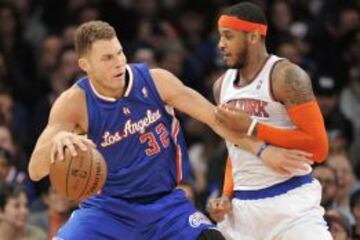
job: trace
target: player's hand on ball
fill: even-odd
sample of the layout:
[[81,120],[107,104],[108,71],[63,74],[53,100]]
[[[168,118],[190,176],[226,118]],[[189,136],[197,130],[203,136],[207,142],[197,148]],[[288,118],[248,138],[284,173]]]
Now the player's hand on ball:
[[209,212],[210,216],[214,221],[219,222],[223,221],[226,214],[230,211],[232,207],[230,199],[227,197],[223,196],[223,197],[211,199],[208,203],[207,206],[207,211]]
[[305,152],[305,151],[285,149],[273,146],[268,146],[264,151],[261,158],[264,162],[274,170],[284,175],[302,175],[308,173],[311,169],[309,165],[311,165],[315,162],[310,158],[314,155],[311,153]]
[[83,151],[87,151],[88,148],[91,147],[95,148],[96,146],[92,141],[84,136],[79,135],[71,132],[65,131],[60,131],[52,138],[51,157],[51,163],[55,162],[55,160],[64,160],[64,156],[65,148],[69,149],[70,153],[73,157],[77,156],[76,146],[77,146]]

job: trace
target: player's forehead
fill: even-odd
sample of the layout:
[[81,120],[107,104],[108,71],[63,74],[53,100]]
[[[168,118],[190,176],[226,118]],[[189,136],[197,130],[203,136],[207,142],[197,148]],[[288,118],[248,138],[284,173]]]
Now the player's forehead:
[[122,50],[122,46],[119,40],[115,37],[111,39],[104,39],[96,40],[96,41],[92,43],[91,50],[96,53],[99,54],[103,55],[104,54],[114,54]]
[[241,34],[241,31],[235,30],[230,28],[224,27],[218,27],[218,31],[220,35],[233,34]]

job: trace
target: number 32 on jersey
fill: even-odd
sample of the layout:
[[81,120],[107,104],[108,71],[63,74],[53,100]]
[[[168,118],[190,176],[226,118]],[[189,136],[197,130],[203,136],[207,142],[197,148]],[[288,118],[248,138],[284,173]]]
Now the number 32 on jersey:
[[[164,149],[168,147],[170,143],[169,137],[169,133],[164,124],[162,123],[161,123],[157,125],[155,129],[155,133],[151,131],[144,134],[140,136],[140,142],[143,144],[147,143],[147,148],[145,151],[147,156],[151,156],[159,152],[160,152],[162,146]],[[158,141],[155,135],[156,134],[160,137]]]

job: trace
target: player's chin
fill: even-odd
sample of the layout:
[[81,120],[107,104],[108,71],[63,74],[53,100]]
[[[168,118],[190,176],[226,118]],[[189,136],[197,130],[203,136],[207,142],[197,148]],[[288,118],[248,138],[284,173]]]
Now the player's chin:
[[235,61],[230,58],[224,58],[224,60],[226,67],[231,68],[235,67],[236,66]]
[[125,86],[125,78],[124,76],[121,76],[117,77],[112,77],[110,83],[111,81],[111,85],[116,88],[123,87]]
[[235,68],[236,66],[237,65],[233,62],[225,62],[226,67],[229,68]]

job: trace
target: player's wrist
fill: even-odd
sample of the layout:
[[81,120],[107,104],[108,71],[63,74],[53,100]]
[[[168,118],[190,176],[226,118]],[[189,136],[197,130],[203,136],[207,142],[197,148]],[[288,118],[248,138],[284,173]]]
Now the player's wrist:
[[265,142],[259,147],[259,148],[256,153],[256,156],[260,158],[263,156],[264,152],[270,145],[269,143]]
[[258,125],[258,122],[255,118],[253,119],[252,120],[247,131],[247,136],[249,136],[249,137],[254,135],[254,131],[257,125]]
[[258,134],[259,130],[263,124],[261,122],[257,122],[257,123],[254,128],[252,135],[253,136],[258,138]]

